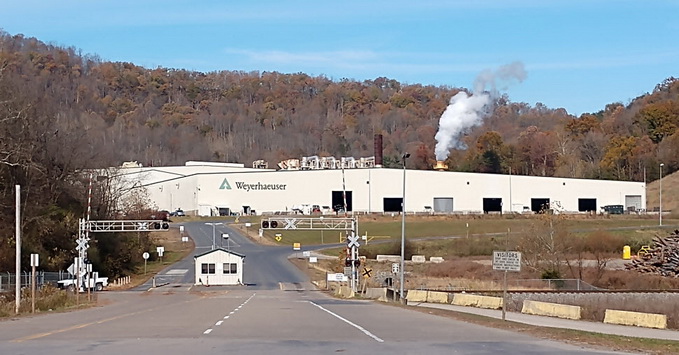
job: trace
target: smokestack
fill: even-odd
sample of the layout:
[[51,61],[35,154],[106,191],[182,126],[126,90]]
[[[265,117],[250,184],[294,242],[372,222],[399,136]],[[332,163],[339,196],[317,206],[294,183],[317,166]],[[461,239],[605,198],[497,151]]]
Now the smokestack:
[[436,164],[434,167],[435,170],[440,171],[444,171],[448,170],[448,166],[443,162],[445,161],[437,160]]
[[383,138],[382,134],[375,134],[374,137],[374,146],[375,166],[378,167],[382,167],[383,163]]

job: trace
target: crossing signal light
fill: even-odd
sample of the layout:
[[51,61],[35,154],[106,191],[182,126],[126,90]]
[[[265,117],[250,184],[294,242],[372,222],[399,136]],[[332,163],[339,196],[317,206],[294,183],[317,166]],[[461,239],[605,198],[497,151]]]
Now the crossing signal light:
[[[352,260],[350,258],[346,258],[345,261],[345,266],[347,267],[351,267],[352,265]],[[355,267],[359,267],[360,265],[360,260],[354,260],[354,265]]]
[[168,230],[169,228],[169,223],[165,222],[152,222],[150,228],[156,230]]
[[263,229],[272,228],[277,228],[278,226],[278,221],[273,221],[263,220],[261,224]]

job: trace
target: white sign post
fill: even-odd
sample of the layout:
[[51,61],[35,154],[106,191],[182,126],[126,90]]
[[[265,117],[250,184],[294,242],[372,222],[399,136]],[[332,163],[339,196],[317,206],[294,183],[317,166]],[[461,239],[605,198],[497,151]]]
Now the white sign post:
[[502,312],[502,320],[505,320],[506,316],[507,292],[507,272],[512,271],[519,272],[521,269],[521,253],[516,251],[493,251],[493,270],[504,271],[503,299]]
[[32,269],[31,284],[31,297],[32,313],[35,313],[35,303],[36,281],[36,267],[39,266],[39,254],[30,254],[30,260]]
[[142,256],[143,256],[144,262],[144,273],[146,276],[147,270],[147,260],[149,257],[150,256],[148,252],[144,252]]
[[157,246],[157,252],[160,260],[159,260],[162,265],[162,259],[164,252],[164,248],[163,246],[159,246],[158,248]]

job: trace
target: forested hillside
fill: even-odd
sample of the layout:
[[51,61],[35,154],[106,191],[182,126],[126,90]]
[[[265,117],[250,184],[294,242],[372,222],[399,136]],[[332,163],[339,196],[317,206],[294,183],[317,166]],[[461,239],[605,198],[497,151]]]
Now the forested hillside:
[[[0,228],[12,230],[15,183],[25,187],[25,231],[28,243],[56,255],[73,232],[75,219],[83,214],[84,185],[75,173],[84,169],[114,166],[133,159],[147,166],[183,164],[187,159],[249,163],[264,158],[273,166],[280,160],[312,155],[351,156],[373,156],[373,134],[383,134],[385,166],[396,165],[402,152],[412,153],[408,168],[429,169],[434,162],[434,148],[439,119],[452,96],[465,88],[403,84],[385,77],[361,82],[295,73],[221,71],[204,73],[164,68],[144,68],[131,63],[112,63],[79,51],[0,31],[0,208]],[[657,180],[660,161],[667,175],[679,168],[679,79],[668,78],[649,93],[628,103],[609,103],[600,112],[574,117],[563,109],[513,102],[507,96],[496,99],[491,115],[461,139],[467,147],[452,150],[447,160],[450,170],[534,175],[633,180]],[[10,260],[11,247],[6,243],[0,247],[0,260]],[[40,237],[57,234],[64,239],[50,246]],[[55,265],[68,260],[68,254],[54,258]]]

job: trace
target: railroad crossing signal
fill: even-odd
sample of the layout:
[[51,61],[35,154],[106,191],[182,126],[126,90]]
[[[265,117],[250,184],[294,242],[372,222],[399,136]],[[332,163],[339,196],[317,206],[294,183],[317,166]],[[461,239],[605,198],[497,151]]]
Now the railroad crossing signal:
[[359,237],[354,235],[355,236],[348,236],[347,239],[348,244],[347,245],[348,248],[352,248],[354,247],[358,248],[360,245],[358,241]]
[[370,268],[364,268],[362,274],[364,277],[365,278],[370,278],[373,270]]
[[77,245],[76,248],[77,251],[82,251],[88,249],[89,245],[88,244],[88,239],[82,238],[80,238],[76,240]]

